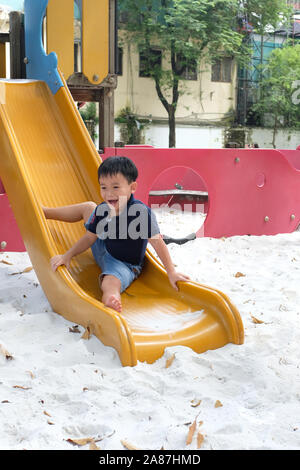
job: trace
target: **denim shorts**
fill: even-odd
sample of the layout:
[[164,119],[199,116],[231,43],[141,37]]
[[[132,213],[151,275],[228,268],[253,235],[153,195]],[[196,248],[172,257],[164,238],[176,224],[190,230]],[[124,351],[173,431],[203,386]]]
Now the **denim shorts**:
[[[121,284],[121,292],[127,289],[132,282],[140,275],[142,269],[142,265],[134,265],[117,259],[112,256],[107,250],[103,241],[99,237],[91,247],[92,252],[95,260],[101,269],[100,281],[100,285],[103,277],[103,276],[108,275],[114,276],[120,280]],[[85,228],[87,224],[84,224]]]

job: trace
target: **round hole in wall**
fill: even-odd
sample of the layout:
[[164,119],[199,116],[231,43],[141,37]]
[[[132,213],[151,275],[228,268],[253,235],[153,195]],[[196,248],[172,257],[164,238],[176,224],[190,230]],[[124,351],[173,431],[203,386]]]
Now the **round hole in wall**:
[[166,242],[172,240],[179,242],[195,238],[194,234],[200,230],[203,225],[209,209],[209,197],[206,184],[202,177],[194,170],[188,167],[180,166],[174,166],[160,173],[153,183],[148,195],[148,204],[155,213]]

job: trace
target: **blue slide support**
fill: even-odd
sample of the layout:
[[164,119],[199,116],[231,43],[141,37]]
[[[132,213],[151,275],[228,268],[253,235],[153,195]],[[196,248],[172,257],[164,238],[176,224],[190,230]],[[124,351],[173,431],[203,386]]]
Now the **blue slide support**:
[[25,0],[24,5],[24,19],[25,41],[26,69],[26,77],[29,79],[35,79],[45,81],[48,85],[52,93],[55,94],[63,86],[63,83],[57,69],[57,55],[54,51],[47,55],[42,42],[42,28],[43,20],[46,10],[48,4],[48,0]]

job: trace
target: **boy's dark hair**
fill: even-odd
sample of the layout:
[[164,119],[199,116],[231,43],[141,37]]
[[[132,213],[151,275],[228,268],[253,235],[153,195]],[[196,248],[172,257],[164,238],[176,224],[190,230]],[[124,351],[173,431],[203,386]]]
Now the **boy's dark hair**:
[[129,184],[136,181],[138,175],[138,171],[135,164],[129,158],[122,156],[111,156],[104,160],[101,164],[98,169],[98,181],[101,176],[111,176],[120,173],[126,178]]

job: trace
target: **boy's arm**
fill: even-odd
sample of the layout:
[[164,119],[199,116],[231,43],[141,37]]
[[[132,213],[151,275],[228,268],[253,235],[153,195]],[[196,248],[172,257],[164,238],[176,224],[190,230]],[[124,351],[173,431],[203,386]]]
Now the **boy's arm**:
[[54,271],[61,265],[65,265],[69,270],[71,260],[73,257],[85,251],[92,246],[92,245],[97,239],[97,235],[91,232],[87,231],[84,236],[79,239],[67,252],[62,255],[57,255],[51,258],[51,266]]
[[177,281],[188,281],[190,278],[184,274],[178,273],[176,271],[167,247],[161,235],[159,234],[149,239],[149,242],[154,249],[162,262],[167,272],[168,277],[171,284],[176,290],[178,290]]

